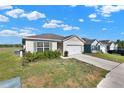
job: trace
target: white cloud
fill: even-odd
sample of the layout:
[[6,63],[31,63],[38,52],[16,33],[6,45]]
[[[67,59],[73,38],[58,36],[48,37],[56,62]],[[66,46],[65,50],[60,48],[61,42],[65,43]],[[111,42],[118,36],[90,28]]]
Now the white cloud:
[[106,31],[108,29],[106,28],[102,28],[102,31]]
[[63,24],[63,21],[59,20],[51,20],[49,21],[45,23],[44,23],[42,27],[45,28],[62,28],[64,30],[79,30],[80,28],[75,26],[71,26],[66,24]]
[[19,36],[31,36],[36,34],[32,33],[32,30],[26,29],[20,29],[18,37]]
[[25,17],[29,20],[36,20],[42,18],[46,18],[45,14],[44,13],[36,12],[38,11],[34,11],[30,13],[24,13],[19,17]]
[[124,35],[124,32],[119,33],[122,35]]
[[9,20],[9,18],[5,16],[1,15],[0,16],[0,22],[8,22]]
[[29,27],[25,27],[22,29],[33,30],[39,30],[37,28]]
[[96,14],[101,15],[104,17],[110,17],[112,13],[119,12],[119,11],[123,11],[124,9],[124,5],[85,5],[86,7],[90,7],[95,9],[96,13]]
[[34,30],[24,29],[25,28],[20,29],[16,27],[11,28],[13,29],[7,29],[0,31],[0,36],[18,36],[16,37],[28,36],[35,35],[35,34],[31,32]]
[[20,17],[20,15],[24,13],[24,10],[20,9],[12,9],[14,10],[7,11],[6,14],[7,15],[11,17],[16,18]]
[[50,23],[64,23],[60,20],[51,20]]
[[11,30],[3,30],[0,32],[0,36],[17,36],[18,34],[18,32]]
[[80,28],[76,26],[75,27],[74,25],[73,30],[79,30]]
[[86,7],[91,7],[98,8],[98,5],[83,5]]
[[105,17],[110,17],[111,15],[111,13],[116,12],[120,12],[118,11],[124,10],[124,6],[122,5],[104,5],[106,6],[102,6],[100,9],[101,14]]
[[19,32],[19,36],[28,36],[35,35],[35,34],[31,32],[38,29],[30,27],[23,27],[23,28],[18,30]]
[[12,9],[14,10],[7,11],[6,14],[7,15],[14,18],[20,18],[18,17],[22,18],[25,17],[29,20],[36,20],[42,18],[46,18],[45,14],[43,13],[42,13],[35,11],[29,13],[25,13],[25,11],[21,9]]
[[26,29],[20,29],[20,32],[23,33],[31,33],[33,31]]
[[22,31],[25,30],[32,30],[30,31],[39,30],[37,28],[29,27],[20,27],[22,28],[15,27],[11,27],[12,30]]
[[93,13],[88,16],[89,17],[91,21],[96,22],[100,22],[101,20],[100,19],[96,19],[97,16],[96,13]]
[[35,35],[37,34],[25,33],[19,33],[19,36],[23,37],[24,36],[30,36]]
[[64,29],[62,30],[79,30],[81,28],[74,26],[72,26],[63,24],[60,26]]
[[28,36],[35,35],[35,34],[31,32],[36,29],[34,28],[29,27],[25,27],[19,30],[19,35],[17,36]]
[[87,6],[87,7],[91,7],[95,8],[96,13],[101,15],[105,17],[110,17],[112,13],[117,12],[124,10],[124,5],[109,5],[95,6],[91,6],[93,5],[89,6],[91,5]]
[[49,22],[51,23],[46,23],[41,27],[46,28],[55,28],[59,27],[59,25],[55,23],[53,23]]
[[13,9],[13,7],[9,5],[3,5],[1,6],[0,4],[0,10],[9,9]]
[[78,5],[70,5],[70,7],[76,7]]
[[61,20],[51,20],[49,21],[42,26],[44,28],[57,28],[61,26],[58,24],[63,23]]
[[96,13],[93,13],[88,16],[88,17],[92,19],[95,19],[97,17]]
[[102,20],[96,19],[91,19],[91,21],[96,22],[100,22]]
[[62,24],[61,26],[63,29],[64,30],[72,30],[74,28],[71,26]]
[[84,19],[81,18],[80,20],[79,18],[79,22],[84,22]]
[[45,23],[43,26],[43,28],[56,28],[60,26],[54,23]]
[[108,20],[107,23],[114,23],[114,21],[112,20]]

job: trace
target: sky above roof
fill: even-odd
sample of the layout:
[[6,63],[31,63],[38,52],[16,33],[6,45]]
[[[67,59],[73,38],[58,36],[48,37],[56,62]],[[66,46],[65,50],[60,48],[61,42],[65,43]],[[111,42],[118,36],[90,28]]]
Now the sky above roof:
[[74,6],[61,6],[46,6],[40,5],[42,6],[34,5],[19,5],[17,6],[0,6],[0,44],[12,44],[21,43],[21,39],[23,36],[27,36],[39,34],[48,33],[52,33],[65,36],[72,35],[77,35],[81,37],[81,38],[84,37],[93,39],[104,40],[104,39],[115,40],[119,39],[124,40],[124,22],[123,18],[124,14],[124,6],[89,6],[85,5],[79,6],[72,5]]

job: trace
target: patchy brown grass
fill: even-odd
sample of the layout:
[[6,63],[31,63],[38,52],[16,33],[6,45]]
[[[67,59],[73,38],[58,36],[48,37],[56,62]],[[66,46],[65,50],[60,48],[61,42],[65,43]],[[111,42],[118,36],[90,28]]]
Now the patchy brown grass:
[[22,86],[24,87],[28,86],[29,87],[33,87],[38,88],[40,85],[40,87],[44,87],[45,83],[49,82],[48,85],[50,87],[51,87],[50,80],[51,80],[51,76],[47,74],[46,74],[42,76],[33,76],[26,79],[24,81]]
[[23,87],[33,87],[37,88],[41,87],[56,88],[64,88],[62,87],[69,88],[88,87],[96,87],[96,86],[100,80],[104,77],[107,72],[107,71],[104,70],[94,66],[82,62],[74,59],[65,59],[67,60],[61,59],[52,59],[54,60],[50,60],[40,61],[36,63],[32,63],[25,67],[24,66],[23,75]]
[[65,59],[67,60],[61,59],[54,59],[48,60],[50,59],[44,60],[42,60],[37,62],[33,62],[23,67],[21,65],[21,59],[14,54],[14,51],[19,49],[15,48],[0,48],[0,80],[4,80],[19,76],[22,78],[22,86],[26,88],[31,87],[36,88],[45,87],[55,88],[62,87],[67,88],[83,87],[87,87],[91,88],[92,87],[96,87],[96,86],[100,80],[104,77],[107,72],[107,71],[104,70],[86,63],[73,59]]
[[78,87],[80,86],[78,82],[76,80],[72,79],[68,79],[65,83],[65,86],[73,88]]

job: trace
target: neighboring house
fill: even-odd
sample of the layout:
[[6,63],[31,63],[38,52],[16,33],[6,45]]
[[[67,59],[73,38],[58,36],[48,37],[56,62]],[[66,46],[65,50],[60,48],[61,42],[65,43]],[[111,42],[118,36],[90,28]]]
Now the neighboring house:
[[105,47],[102,43],[95,39],[82,38],[85,42],[84,48],[84,52],[87,53],[94,53],[101,52],[106,53],[106,45]]
[[31,36],[23,37],[23,48],[26,49],[24,50],[28,52],[28,51],[32,52],[45,51],[51,50],[53,51],[57,50],[61,51],[64,56],[64,52],[67,51],[68,51],[69,56],[70,55],[75,54],[80,54],[84,52],[84,43],[85,41],[81,39],[77,36],[73,35],[67,36],[66,37],[54,34],[43,34],[39,35]]
[[101,40],[100,42],[107,47],[107,51],[112,50],[117,50],[118,49],[118,45],[113,41],[109,40]]

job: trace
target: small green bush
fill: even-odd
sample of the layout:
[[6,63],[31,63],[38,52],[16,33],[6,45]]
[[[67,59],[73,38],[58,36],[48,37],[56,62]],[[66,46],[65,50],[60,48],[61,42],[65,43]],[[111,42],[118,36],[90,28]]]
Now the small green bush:
[[26,63],[33,62],[43,59],[50,59],[59,58],[61,54],[59,51],[47,51],[43,52],[33,52],[35,53],[28,52],[24,54],[23,60],[23,64]]

